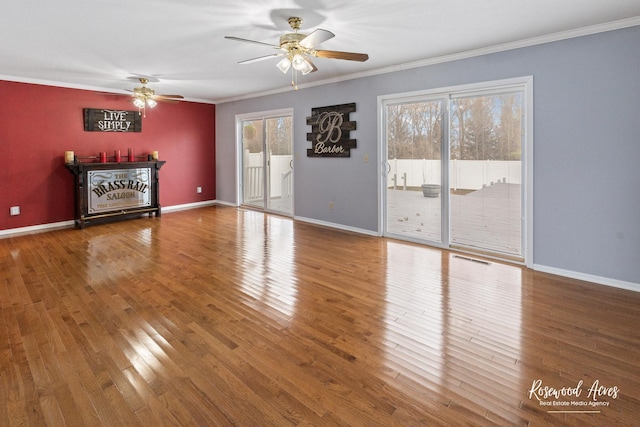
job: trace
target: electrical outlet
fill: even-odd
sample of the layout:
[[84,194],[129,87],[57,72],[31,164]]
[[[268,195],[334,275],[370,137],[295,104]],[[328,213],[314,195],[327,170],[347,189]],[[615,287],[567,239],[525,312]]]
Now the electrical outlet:
[[197,187],[196,190],[197,193],[202,193],[202,187]]
[[335,202],[331,201],[329,203],[329,209],[332,210],[334,209],[334,203]]
[[18,206],[12,206],[14,207],[10,207],[10,215],[13,216],[20,215],[20,207]]

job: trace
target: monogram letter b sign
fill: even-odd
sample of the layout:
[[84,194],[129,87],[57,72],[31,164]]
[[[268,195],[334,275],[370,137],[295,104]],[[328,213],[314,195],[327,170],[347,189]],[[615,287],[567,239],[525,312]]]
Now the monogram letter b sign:
[[312,132],[307,134],[307,140],[312,142],[312,148],[307,150],[307,157],[350,157],[350,149],[356,148],[356,139],[350,139],[349,132],[356,129],[356,121],[349,121],[349,113],[356,111],[355,103],[333,106],[312,108],[312,115],[307,118],[307,125],[312,125]]

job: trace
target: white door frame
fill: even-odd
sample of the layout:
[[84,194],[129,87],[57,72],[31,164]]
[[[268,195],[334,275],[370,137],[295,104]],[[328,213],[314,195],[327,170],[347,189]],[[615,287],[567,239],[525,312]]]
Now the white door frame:
[[[243,163],[242,124],[244,121],[257,120],[262,120],[286,116],[292,116],[291,131],[294,136],[294,122],[293,118],[294,112],[293,108],[286,108],[284,109],[269,110],[249,113],[239,114],[235,115],[236,145],[236,157],[235,161],[236,173],[236,206],[243,205]],[[294,173],[292,170],[292,179],[295,180]],[[267,207],[265,202],[264,210],[268,211]],[[293,218],[293,206],[290,214]],[[265,178],[264,185],[267,185],[267,181]],[[265,189],[265,197],[266,195],[268,189]],[[292,154],[293,152],[293,140],[292,142]],[[292,190],[292,198],[294,197]],[[277,213],[282,214],[282,212]]]
[[[534,150],[533,119],[533,75],[514,78],[418,91],[378,96],[378,151],[379,155],[378,174],[379,178],[378,187],[378,236],[384,236],[386,227],[386,185],[387,165],[386,122],[385,106],[388,101],[408,99],[422,99],[444,97],[450,100],[453,95],[457,96],[467,92],[477,94],[485,90],[490,94],[494,90],[502,90],[511,87],[523,89],[524,95],[523,107],[525,111],[522,159],[522,179],[524,183],[522,191],[522,252],[523,264],[530,268],[533,267],[533,158]],[[441,213],[443,232],[443,240],[442,245],[433,244],[444,249],[449,248],[448,219],[449,215],[448,196],[442,197],[443,209]],[[449,188],[448,160],[442,167],[442,188]],[[443,160],[449,158],[449,133],[448,125],[441,155]],[[447,105],[446,112],[450,111]],[[447,116],[446,123],[450,122]],[[497,255],[497,259],[503,259]]]

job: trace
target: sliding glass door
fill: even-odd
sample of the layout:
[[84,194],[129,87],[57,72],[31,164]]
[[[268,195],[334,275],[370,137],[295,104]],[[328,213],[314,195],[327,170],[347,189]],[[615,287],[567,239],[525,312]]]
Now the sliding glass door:
[[287,111],[242,116],[238,118],[240,157],[240,181],[239,193],[242,205],[288,215],[293,215],[293,150],[292,113]]
[[382,155],[384,164],[382,201],[383,234],[390,237],[499,256],[516,260],[523,260],[525,235],[526,206],[525,191],[526,187],[523,158],[525,152],[527,121],[525,103],[526,83],[511,84],[487,86],[395,97],[390,96],[380,99]]

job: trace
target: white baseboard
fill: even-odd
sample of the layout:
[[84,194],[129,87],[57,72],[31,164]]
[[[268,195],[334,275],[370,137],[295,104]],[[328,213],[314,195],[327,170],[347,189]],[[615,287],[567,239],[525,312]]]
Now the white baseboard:
[[179,205],[167,206],[161,206],[161,213],[169,213],[177,211],[186,210],[215,205],[217,202],[214,200],[210,200],[208,201],[198,202]]
[[561,269],[542,265],[534,264],[533,269],[537,271],[548,273],[589,282],[637,292],[640,292],[640,284],[636,283],[623,281],[579,272]]
[[316,219],[307,218],[303,217],[295,216],[294,219],[299,221],[317,225],[347,231],[368,235],[376,237],[380,237],[378,233],[373,231],[359,228],[352,227],[334,223],[316,220]]
[[220,200],[216,200],[215,203],[217,205],[219,205],[231,207],[237,207],[239,206],[234,203],[228,202]]
[[[73,227],[75,224],[75,220],[73,220],[37,225],[1,230],[0,231],[0,238],[2,238],[48,231],[56,229]],[[162,213],[168,213],[176,211],[198,208],[208,206],[212,206],[218,203],[214,200],[208,201],[179,205],[169,206],[160,208]]]
[[27,234],[30,234],[64,228],[69,228],[74,226],[75,222],[73,219],[69,221],[65,221],[38,225],[15,228],[3,230],[0,230],[0,238],[9,237]]

